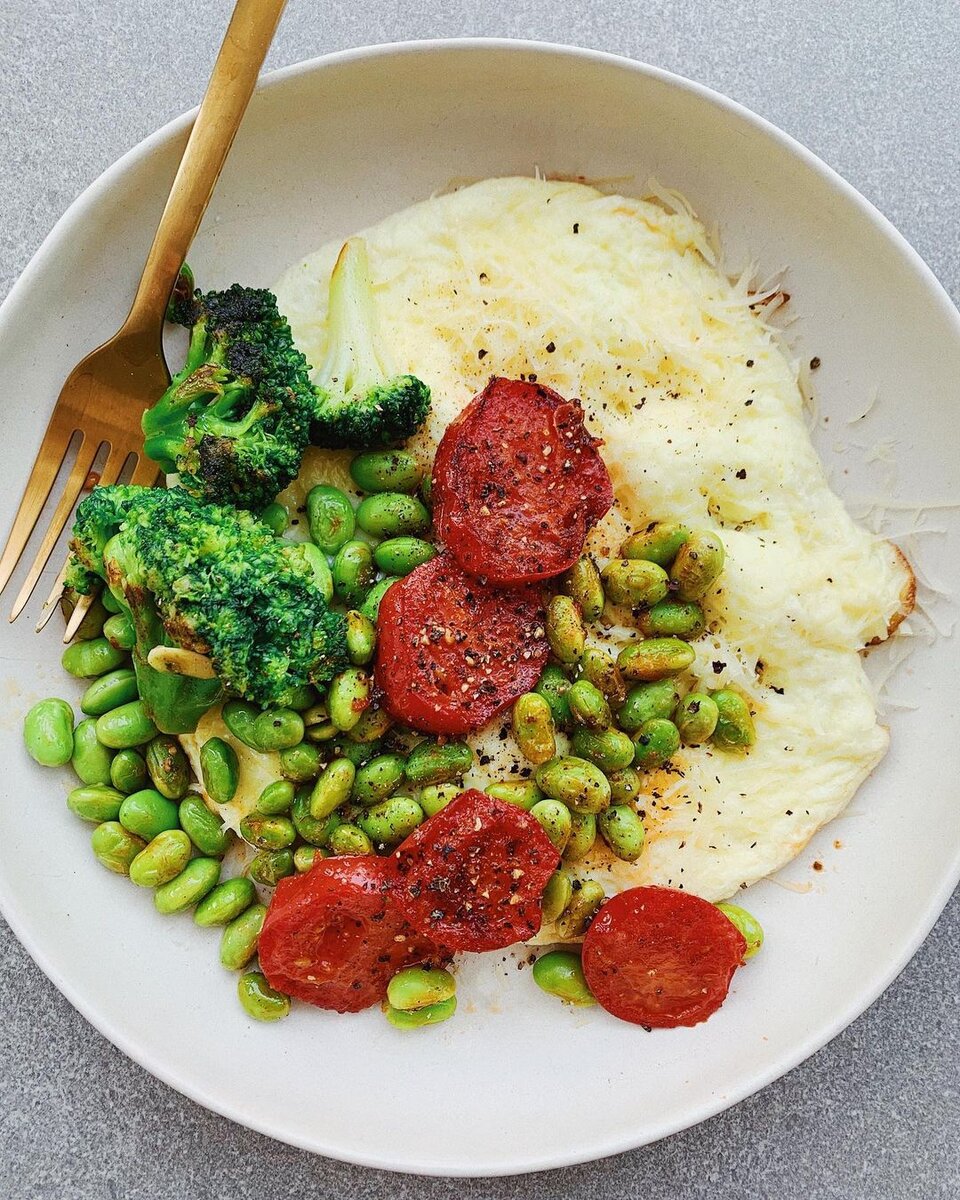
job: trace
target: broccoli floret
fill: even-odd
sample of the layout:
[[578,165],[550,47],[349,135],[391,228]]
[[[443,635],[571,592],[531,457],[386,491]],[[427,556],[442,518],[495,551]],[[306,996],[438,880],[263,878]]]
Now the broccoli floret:
[[[246,288],[236,284],[224,292],[190,293],[178,283],[167,314],[192,329],[186,361],[158,402],[142,416],[146,454],[168,472],[178,472],[182,488],[199,500],[261,511],[298,473],[316,406],[316,394],[310,382],[308,362],[294,344],[288,322],[279,314],[275,296],[267,290]],[[181,273],[181,280],[192,280],[192,276]]]
[[326,359],[314,377],[318,388],[316,412],[311,431],[311,441],[320,447],[361,449],[393,445],[412,436],[425,421],[430,405],[430,388],[416,376],[398,374],[379,338],[367,250],[364,240],[355,238],[345,242],[331,277],[328,313],[328,348]]
[[[347,665],[344,619],[330,610],[318,585],[307,547],[280,540],[248,511],[200,503],[181,489],[150,489],[132,486],[97,487],[79,506],[73,533],[69,585],[80,590],[100,576],[131,616],[137,633],[134,660],[141,696],[160,729],[172,733],[192,731],[203,712],[227,692],[266,707],[283,705],[297,686],[325,682]],[[178,646],[210,657],[218,678],[201,680],[154,671],[146,659],[157,645]]]

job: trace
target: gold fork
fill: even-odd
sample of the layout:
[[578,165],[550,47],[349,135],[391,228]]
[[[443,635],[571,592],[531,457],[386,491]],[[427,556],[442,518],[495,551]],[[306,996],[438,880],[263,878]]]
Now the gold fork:
[[[149,485],[158,481],[158,467],[143,454],[141,415],[170,384],[162,347],[163,321],[167,303],[252,93],[287,0],[238,0],[163,212],[129,315],[117,333],[75,366],[61,390],[0,560],[0,593],[6,587],[24,551],[76,437],[78,449],[52,517],[11,612],[12,623],[25,607],[60,537],[102,447],[107,450],[99,478],[100,484],[115,484],[129,459],[134,459],[131,483]],[[81,598],[68,623],[63,641],[70,641],[93,599]],[[37,631],[47,622],[62,592],[65,565],[44,607]]]

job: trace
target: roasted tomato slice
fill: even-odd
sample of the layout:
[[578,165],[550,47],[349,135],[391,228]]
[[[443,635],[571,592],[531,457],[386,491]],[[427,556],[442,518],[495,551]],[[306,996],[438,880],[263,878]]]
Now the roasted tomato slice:
[[401,968],[424,961],[439,961],[444,955],[431,940],[413,930],[390,901],[390,885],[395,875],[395,865],[389,860],[367,855],[336,857],[319,861],[304,875],[282,879],[277,886],[260,935],[258,951],[261,968],[271,986],[314,1005],[342,1013],[359,1011],[383,999],[389,979]]
[[429,733],[461,735],[478,729],[537,682],[548,655],[542,606],[535,588],[500,590],[465,573],[449,555],[443,553],[390,587],[382,599],[378,620],[378,650],[374,677],[387,711],[398,721]]
[[541,902],[545,886],[559,864],[559,856],[537,821],[523,810],[475,790],[468,790],[414,831],[395,852],[397,871],[394,895],[396,905],[414,928],[453,950],[482,952],[499,949],[533,937],[540,929],[542,917]]
[[742,964],[747,942],[728,918],[713,905],[689,893],[665,887],[649,886],[629,889],[605,902],[588,930],[582,948],[582,964],[587,983],[600,1004],[615,1017],[648,1027],[668,1028],[697,1025],[721,1007],[736,968]]
[[612,483],[597,447],[600,443],[585,430],[581,406],[540,384],[493,377],[487,386],[448,427],[438,447],[433,472],[434,517],[439,539],[467,571],[499,584],[515,584],[548,578],[569,569],[580,556],[588,530],[606,513],[613,501]]

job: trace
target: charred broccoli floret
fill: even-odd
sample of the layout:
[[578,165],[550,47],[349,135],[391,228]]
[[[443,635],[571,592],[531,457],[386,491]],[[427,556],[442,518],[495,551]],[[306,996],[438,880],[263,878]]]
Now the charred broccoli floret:
[[416,376],[398,374],[381,342],[377,322],[367,250],[364,240],[355,238],[345,242],[331,277],[328,313],[328,351],[324,362],[315,375],[318,396],[310,440],[320,447],[361,449],[392,445],[411,437],[423,423],[430,408],[430,388]]
[[[190,732],[206,710],[226,692],[266,707],[282,706],[295,688],[304,684],[325,682],[347,665],[344,619],[329,609],[314,574],[309,546],[282,541],[249,512],[200,503],[180,489],[150,489],[132,486],[97,487],[78,507],[72,542],[73,557],[66,584],[86,594],[102,577],[133,620],[137,635],[134,659],[141,696],[156,723],[165,732]],[[210,657],[218,679],[197,679],[154,670],[147,661],[151,649],[161,645],[180,647]]]
[[179,473],[181,486],[199,500],[261,511],[297,475],[317,403],[306,360],[294,344],[288,322],[278,311],[275,295],[268,291],[235,285],[223,292],[189,293],[189,285],[175,289],[167,315],[192,329],[186,361],[158,402],[142,416],[146,453],[166,471]]

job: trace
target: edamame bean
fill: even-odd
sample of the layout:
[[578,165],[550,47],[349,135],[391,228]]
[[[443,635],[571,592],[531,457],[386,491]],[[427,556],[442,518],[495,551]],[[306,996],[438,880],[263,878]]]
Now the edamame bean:
[[116,821],[125,798],[122,793],[111,787],[101,785],[87,785],[72,789],[67,798],[68,809],[81,819],[98,823]]
[[167,829],[157,833],[131,862],[129,872],[131,881],[139,886],[153,888],[166,884],[180,875],[190,860],[192,849],[189,837],[180,829]]
[[247,972],[238,979],[238,997],[241,1005],[247,1015],[258,1021],[271,1022],[282,1019],[289,1014],[291,1005],[289,997],[271,987],[262,972]]
[[746,910],[737,905],[729,903],[722,903],[715,905],[734,925],[744,938],[746,945],[746,950],[744,954],[744,961],[754,957],[759,951],[763,943],[764,937],[762,927],[755,917]]
[[148,714],[142,700],[135,700],[124,704],[98,717],[96,726],[97,738],[103,745],[120,750],[141,746],[152,740],[159,732],[155,724]]
[[560,730],[566,730],[572,722],[567,697],[571,682],[560,667],[549,664],[544,670],[534,690],[545,699],[550,707],[555,727]]
[[215,737],[209,739],[201,746],[200,753],[201,774],[205,791],[215,804],[227,804],[235,797],[239,781],[239,763],[236,753],[231,746],[220,738]]
[[550,877],[544,891],[542,899],[542,919],[544,924],[552,923],[564,911],[572,896],[572,877],[569,871],[561,867]]
[[122,611],[122,607],[120,603],[112,593],[109,588],[104,587],[99,598],[103,608],[109,614],[114,615]]
[[585,931],[605,899],[605,894],[600,884],[590,879],[573,884],[573,895],[569,904],[555,923],[561,938],[566,940],[581,936]]
[[376,646],[376,628],[373,622],[358,610],[351,610],[346,613],[346,641],[348,656],[352,664],[359,666],[366,665],[372,660]]
[[288,523],[288,516],[287,511],[282,504],[275,502],[267,506],[260,515],[260,519],[271,531],[275,536],[280,537],[286,531]]
[[189,788],[191,771],[188,759],[178,739],[170,735],[160,735],[147,745],[144,757],[147,770],[154,787],[162,795],[171,800],[178,800],[185,796]]
[[373,854],[373,845],[371,839],[364,830],[352,823],[344,823],[337,826],[329,836],[329,848],[334,855],[348,855]]
[[533,806],[529,813],[537,820],[559,854],[562,854],[569,840],[572,830],[571,812],[560,800],[544,799]]
[[536,773],[536,782],[548,797],[561,801],[576,812],[596,813],[607,807],[610,801],[610,787],[602,771],[592,763],[574,756],[553,759],[539,767]]
[[263,886],[272,887],[276,885],[280,879],[293,875],[295,871],[294,854],[289,848],[279,850],[265,849],[259,851],[250,861],[247,868],[250,877]]
[[311,543],[298,543],[300,550],[313,573],[313,581],[325,602],[329,603],[333,599],[334,591],[334,583],[331,568],[324,553],[316,546]]
[[682,743],[689,745],[698,745],[710,739],[717,725],[719,717],[719,709],[717,703],[709,696],[703,693],[690,692],[680,703],[675,714],[675,720]]
[[71,706],[64,700],[57,698],[46,698],[33,705],[24,718],[23,734],[25,747],[30,755],[38,764],[51,767],[64,765],[71,760],[74,748],[74,714]]
[[652,561],[665,570],[669,570],[680,548],[690,536],[690,530],[682,524],[658,523],[651,523],[645,530],[634,533],[624,541],[620,549],[620,556],[627,559]]
[[371,547],[365,542],[352,540],[346,542],[337,552],[332,569],[332,574],[335,596],[350,608],[359,608],[369,616],[362,602],[376,579]]
[[329,710],[326,702],[326,697],[299,714],[306,728],[319,724],[326,723],[329,719]]
[[91,640],[74,642],[65,649],[61,658],[61,665],[66,672],[78,678],[93,678],[119,668],[129,660],[126,653],[110,644],[107,638],[101,636]]
[[224,704],[221,711],[221,716],[230,733],[240,741],[251,748],[262,752],[263,748],[256,740],[254,732],[255,722],[262,712],[256,706],[236,699],[231,699]]
[[600,574],[591,556],[584,553],[577,562],[563,577],[561,586],[564,592],[573,599],[578,606],[584,620],[588,622],[596,622],[602,614],[605,601],[605,596]]
[[721,573],[725,558],[723,542],[712,531],[694,531],[679,549],[670,571],[670,578],[675,586],[677,598],[682,601],[699,601],[704,597]]
[[409,1030],[437,1024],[447,1020],[455,1014],[457,1002],[455,995],[445,1001],[413,1010],[404,1010],[395,1008],[391,1005],[386,1005],[383,1010],[389,1023],[399,1030]]
[[604,569],[601,576],[606,595],[613,603],[634,608],[654,605],[666,597],[669,589],[669,580],[666,572],[656,564],[647,560],[613,559]]
[[222,823],[219,817],[208,808],[201,797],[195,793],[188,793],[180,803],[178,811],[180,825],[203,856],[208,857],[220,857],[225,854],[230,842],[230,832]]
[[366,806],[377,803],[391,795],[399,786],[404,776],[404,758],[395,754],[385,754],[374,758],[357,770],[353,787],[353,799],[358,803]]
[[294,852],[294,865],[296,873],[304,873],[310,870],[316,862],[327,856],[327,852],[317,847],[306,845],[300,845]]
[[221,864],[218,859],[202,858],[194,858],[176,877],[158,887],[154,893],[154,904],[158,912],[165,915],[181,912],[193,907],[203,899],[219,882]]
[[431,817],[441,810],[454,799],[461,794],[461,789],[453,784],[428,785],[420,792],[418,801],[426,817]]
[[136,640],[136,632],[131,618],[122,612],[109,617],[103,625],[103,634],[116,650],[127,652],[134,647]]
[[128,795],[145,788],[150,782],[144,758],[137,750],[131,748],[118,751],[113,757],[110,767],[110,783],[120,791]]
[[535,804],[544,799],[544,794],[533,779],[522,780],[500,781],[489,784],[485,789],[487,794],[528,811],[532,809]]
[[[383,748],[380,738],[367,742],[357,742],[354,736],[357,730],[363,722],[363,718],[358,726],[346,736],[340,735],[328,743],[326,750],[334,757],[345,757],[357,767],[361,766],[380,754]],[[371,710],[367,710],[365,717],[369,714]]]
[[244,840],[260,849],[281,850],[291,847],[296,839],[296,830],[291,820],[283,815],[266,815],[250,813],[240,821],[240,832]]
[[249,878],[241,876],[224,881],[213,888],[197,907],[194,914],[194,920],[197,925],[204,927],[225,926],[249,908],[256,899],[256,890]]
[[578,1006],[589,1006],[597,1003],[588,986],[583,972],[580,955],[570,951],[551,951],[539,957],[533,966],[532,973],[535,982],[545,993],[557,997],[566,1003]]
[[575,664],[583,654],[585,639],[585,631],[579,607],[569,596],[558,594],[551,598],[546,611],[546,635],[552,652],[559,662],[570,665]]
[[256,806],[258,812],[267,815],[283,815],[289,812],[294,799],[295,789],[291,781],[283,779],[273,782],[265,787],[258,798]]
[[360,827],[374,843],[389,846],[397,845],[425,820],[425,813],[418,803],[408,796],[396,795],[369,808],[360,817],[358,823]]
[[287,780],[296,784],[307,782],[315,778],[320,770],[323,760],[322,752],[315,746],[304,742],[296,746],[280,751],[279,756],[281,774]]
[[177,829],[179,825],[178,806],[155,790],[148,788],[123,798],[118,819],[131,832],[145,839],[149,842],[162,832]]
[[636,733],[645,722],[654,719],[671,719],[680,701],[680,692],[674,679],[669,679],[640,683],[631,688],[623,705],[617,715],[619,726],[625,731],[631,734]]
[[408,575],[417,567],[431,560],[437,553],[436,548],[429,542],[423,539],[410,536],[399,536],[382,542],[374,549],[374,559],[380,571],[389,575],[402,577]]
[[659,680],[683,671],[695,661],[696,653],[688,643],[676,638],[653,638],[630,643],[619,654],[617,664],[621,672],[627,679],[650,681]]
[[253,723],[252,734],[262,750],[267,752],[288,749],[299,744],[304,738],[304,720],[301,714],[290,708],[268,709],[259,714]]
[[367,533],[377,538],[388,539],[403,535],[416,535],[424,533],[429,529],[431,521],[430,514],[420,500],[413,496],[397,492],[383,492],[366,497],[359,506],[356,515],[357,524]]
[[384,596],[391,586],[398,581],[398,577],[388,576],[372,587],[359,607],[359,611],[370,620],[375,623],[378,618],[380,605]]
[[627,862],[634,862],[640,855],[644,846],[645,832],[641,819],[635,809],[628,805],[612,805],[598,816],[598,828],[601,836],[615,856]]
[[680,737],[676,726],[669,720],[656,718],[644,723],[634,738],[635,751],[634,766],[643,771],[655,770],[662,766],[680,749]]
[[[73,733],[73,748],[70,761],[74,771],[82,783],[89,785],[105,785],[110,783],[112,758],[111,752],[100,744],[96,737],[96,723],[94,719],[88,718],[79,723]],[[105,820],[114,818],[101,818]]]
[[355,512],[348,496],[338,488],[325,485],[318,485],[311,489],[307,497],[307,514],[310,536],[315,545],[325,554],[334,556],[354,537],[355,523]]
[[352,479],[360,490],[370,494],[386,492],[414,493],[420,485],[424,472],[416,458],[406,450],[386,450],[361,453],[352,460],[349,468]]
[[603,729],[612,725],[612,712],[602,692],[586,679],[579,679],[571,686],[566,697],[572,718],[577,723],[593,729]]
[[586,648],[579,662],[579,677],[591,683],[601,691],[611,706],[617,707],[624,703],[626,695],[626,685],[613,657],[606,651],[594,648]]
[[404,769],[407,779],[416,787],[450,782],[463,776],[473,764],[474,756],[471,747],[465,742],[449,741],[441,745],[431,741],[423,741],[414,747],[407,758]]
[[300,789],[295,796],[291,812],[291,817],[298,834],[305,841],[315,846],[327,846],[330,832],[336,827],[338,818],[333,814],[325,820],[314,819],[310,814],[310,800],[312,788],[308,785]]
[[452,974],[445,969],[420,966],[413,966],[402,970],[392,977],[387,986],[387,1001],[396,1009],[407,1011],[418,1009],[445,1001],[456,994],[456,982]]
[[570,748],[574,755],[595,764],[607,775],[632,765],[634,757],[634,745],[629,735],[616,729],[594,730],[583,728],[577,730],[572,739]]
[[364,711],[359,720],[347,734],[349,741],[356,743],[367,743],[376,742],[386,734],[393,724],[392,718],[381,708],[372,705]]
[[327,697],[330,719],[336,730],[346,732],[354,728],[365,710],[370,704],[372,682],[368,674],[359,667],[351,667],[337,675],[330,684]]
[[293,688],[288,695],[286,707],[301,713],[315,705],[319,699],[319,694],[316,688],[309,684],[302,684]]
[[262,929],[267,910],[265,905],[257,903],[247,908],[242,914],[235,918],[224,928],[220,945],[220,961],[223,966],[231,970],[241,970],[253,957],[256,952],[259,935]]
[[756,739],[755,728],[748,704],[740,694],[728,689],[722,689],[712,693],[712,699],[717,707],[718,713],[717,723],[711,738],[713,744],[722,750],[746,750],[754,744]]
[[655,604],[648,610],[640,614],[636,622],[638,629],[647,637],[658,637],[665,636],[676,637],[686,640],[695,640],[703,633],[706,623],[702,607],[697,602],[687,602],[670,599],[666,599]]
[[547,701],[538,693],[532,692],[519,697],[513,705],[512,716],[512,725],[513,733],[521,752],[528,761],[536,765],[544,763],[556,754],[556,739],[550,707]]
[[571,833],[562,857],[568,862],[577,862],[584,858],[592,849],[597,837],[597,816],[593,813],[580,813],[572,812]]
[[143,840],[131,834],[117,821],[109,821],[97,826],[91,837],[91,846],[98,861],[109,870],[117,874],[128,875],[131,864],[146,844]]
[[306,729],[305,734],[306,738],[312,743],[316,743],[321,744],[332,740],[338,736],[338,732],[337,728],[332,721],[327,720],[322,723],[315,724]]
[[611,801],[615,804],[631,803],[637,799],[641,792],[641,782],[639,774],[631,766],[609,774],[607,778],[611,788]]
[[326,767],[316,782],[310,794],[309,808],[311,817],[321,822],[349,799],[357,773],[354,764],[346,758],[340,758],[335,760]]
[[112,710],[137,699],[138,691],[136,676],[132,668],[122,667],[101,676],[88,686],[81,699],[80,704],[81,711],[90,716],[99,716]]

